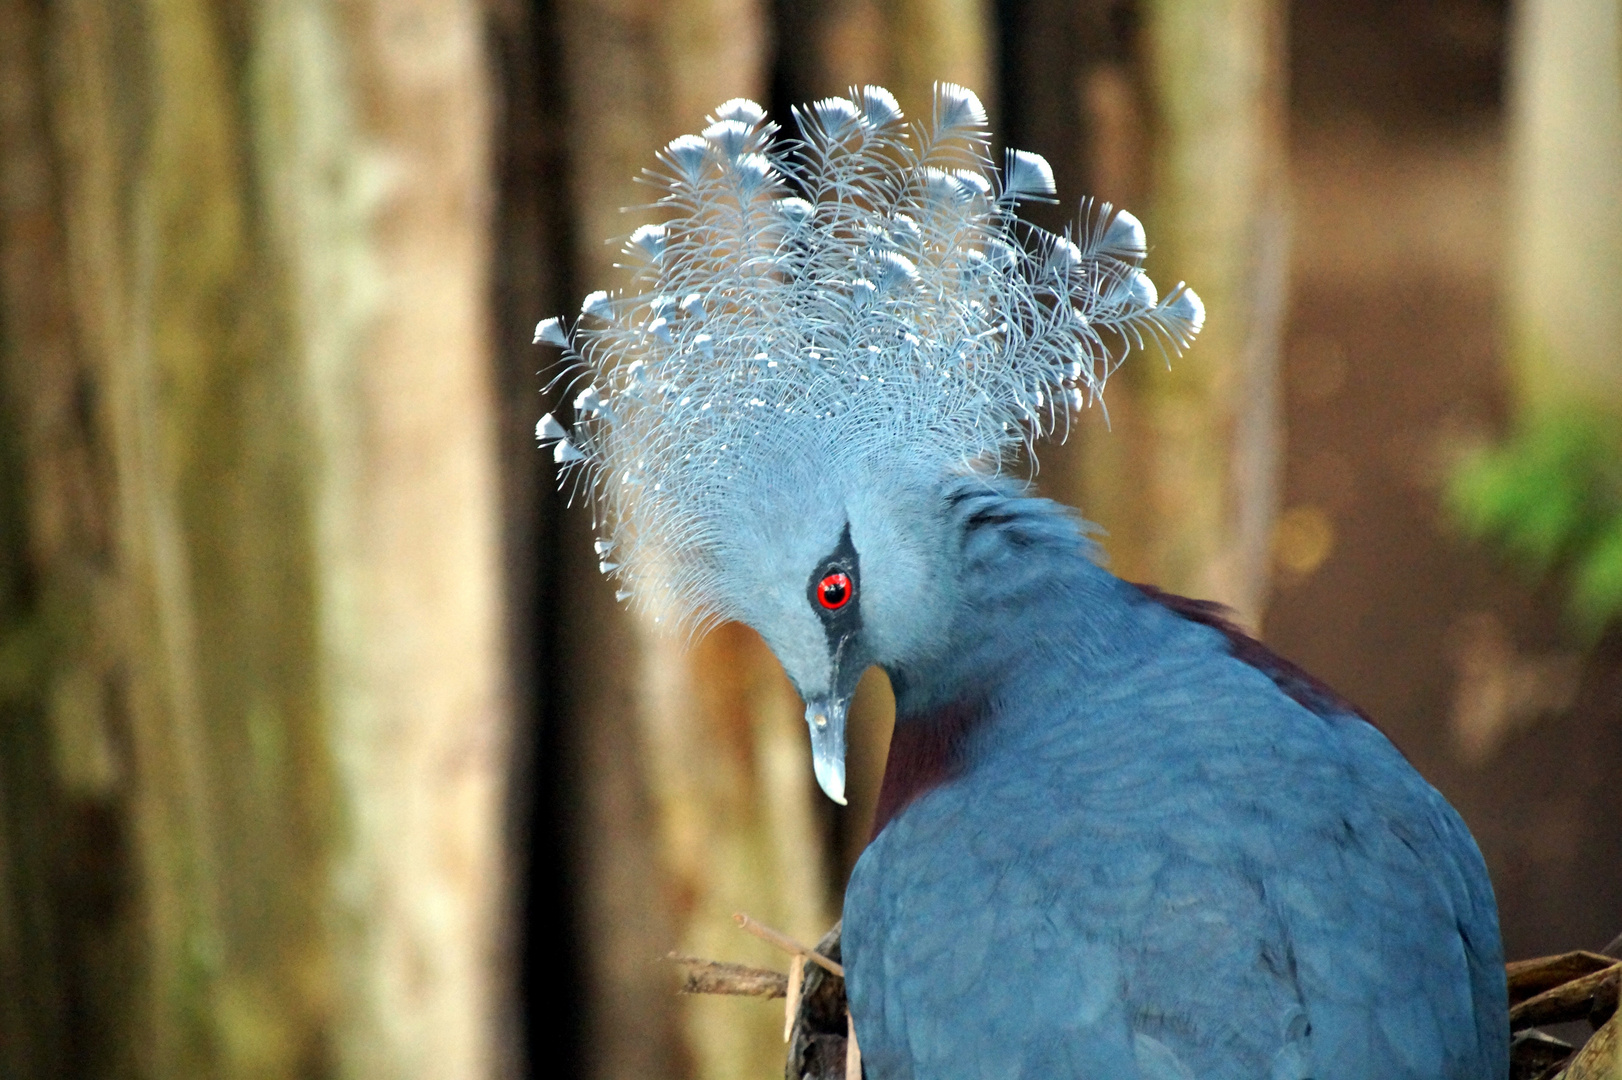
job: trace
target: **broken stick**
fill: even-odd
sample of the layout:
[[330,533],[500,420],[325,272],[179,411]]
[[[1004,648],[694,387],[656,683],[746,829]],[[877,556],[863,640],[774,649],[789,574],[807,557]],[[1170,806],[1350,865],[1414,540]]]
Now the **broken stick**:
[[836,976],[844,978],[844,970],[843,966],[784,934],[760,923],[743,913],[736,913],[733,918],[742,929],[792,955],[805,957]]
[[680,992],[686,994],[718,994],[772,998],[784,997],[788,991],[789,979],[782,973],[738,964],[686,956],[671,952],[667,957],[685,967],[685,978]]

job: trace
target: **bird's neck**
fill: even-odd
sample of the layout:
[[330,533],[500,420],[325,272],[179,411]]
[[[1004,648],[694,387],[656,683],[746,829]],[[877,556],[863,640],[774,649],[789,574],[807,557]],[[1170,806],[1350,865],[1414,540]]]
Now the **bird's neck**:
[[989,712],[984,701],[970,699],[941,706],[926,714],[913,713],[904,717],[898,712],[875,811],[872,833],[875,838],[899,812],[921,795],[962,775],[972,760],[970,740],[982,735]]
[[1056,679],[1069,687],[1100,676],[1120,659],[1119,646],[1106,633],[1110,612],[1129,606],[1125,585],[1093,562],[1089,544],[1071,512],[1048,501],[982,488],[953,505],[964,531],[963,591],[949,647],[930,657],[887,669],[896,698],[896,720],[874,822],[874,835],[916,798],[973,770],[980,761],[1018,737],[1043,710],[1029,708]]

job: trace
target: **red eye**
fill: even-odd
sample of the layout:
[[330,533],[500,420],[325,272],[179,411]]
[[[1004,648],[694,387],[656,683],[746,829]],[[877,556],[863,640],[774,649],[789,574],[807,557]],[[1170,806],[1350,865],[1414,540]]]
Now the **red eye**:
[[845,606],[850,600],[853,594],[853,584],[848,574],[841,572],[835,572],[824,577],[817,585],[817,597],[821,605],[828,610],[837,610]]

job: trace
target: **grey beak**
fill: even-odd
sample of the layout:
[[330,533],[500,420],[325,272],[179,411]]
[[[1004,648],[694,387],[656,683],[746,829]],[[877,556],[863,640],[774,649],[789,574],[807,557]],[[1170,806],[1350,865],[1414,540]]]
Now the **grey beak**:
[[810,731],[815,775],[819,784],[828,797],[840,805],[846,805],[845,790],[845,731],[848,699],[830,697],[809,700],[804,714]]

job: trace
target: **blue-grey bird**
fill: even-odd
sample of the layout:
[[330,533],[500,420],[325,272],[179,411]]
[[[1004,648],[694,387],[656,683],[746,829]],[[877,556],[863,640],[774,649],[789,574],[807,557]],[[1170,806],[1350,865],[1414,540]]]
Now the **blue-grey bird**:
[[873,86],[796,111],[800,137],[784,141],[756,104],[735,99],[659,155],[657,221],[629,235],[625,289],[588,295],[578,321],[543,320],[535,338],[561,348],[575,395],[573,429],[545,416],[537,432],[600,521],[602,568],[657,619],[699,628],[716,619],[741,619],[766,639],[804,699],[819,784],[842,803],[846,707],[864,670],[882,666],[895,690],[897,718],[873,839],[853,873],[845,903],[843,953],[854,1025],[871,1079],[1004,1078],[1118,1080],[1500,1080],[1508,1074],[1506,992],[1495,905],[1483,862],[1462,820],[1377,729],[1331,693],[1224,622],[1215,608],[1123,582],[1103,569],[1079,519],[1000,474],[1005,463],[1092,403],[1126,352],[1153,344],[1180,353],[1204,322],[1200,299],[1181,284],[1162,298],[1143,270],[1145,233],[1132,215],[1090,206],[1075,233],[1058,237],[1022,222],[1018,203],[1054,194],[1047,162],[1016,150],[992,168],[980,102],[961,86],[939,86],[928,122],[907,124],[891,94]]

